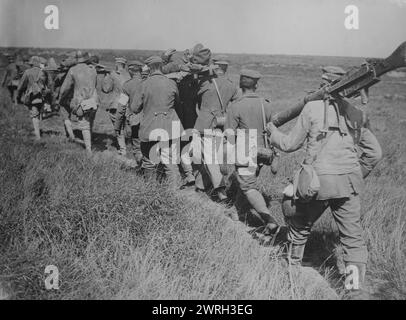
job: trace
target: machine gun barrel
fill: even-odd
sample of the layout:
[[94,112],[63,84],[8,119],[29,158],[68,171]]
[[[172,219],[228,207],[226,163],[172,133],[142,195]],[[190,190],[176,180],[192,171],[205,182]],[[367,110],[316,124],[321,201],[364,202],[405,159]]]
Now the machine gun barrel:
[[390,71],[403,67],[406,67],[406,42],[403,42],[390,56],[385,59],[367,59],[365,63],[359,67],[352,69],[340,78],[329,85],[323,87],[308,95],[294,106],[275,115],[272,120],[273,124],[278,127],[286,123],[295,118],[300,114],[307,102],[318,100],[322,100],[326,95],[337,96],[348,98],[358,95],[362,89],[367,89],[373,85],[380,81],[379,77]]

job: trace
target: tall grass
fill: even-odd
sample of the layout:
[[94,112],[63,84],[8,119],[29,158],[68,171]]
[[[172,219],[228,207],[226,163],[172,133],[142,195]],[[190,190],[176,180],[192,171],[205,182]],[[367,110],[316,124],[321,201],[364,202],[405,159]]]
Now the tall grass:
[[[244,230],[223,216],[222,208],[207,199],[196,199],[192,195],[176,193],[153,181],[145,182],[132,171],[123,170],[108,152],[99,152],[89,159],[78,146],[69,144],[60,136],[46,137],[43,145],[33,144],[29,137],[30,124],[27,113],[22,107],[12,110],[10,100],[2,96],[0,102],[0,283],[11,284],[10,294],[14,298],[51,299],[100,298],[173,298],[310,299],[332,297],[323,283],[309,283],[309,275],[294,277],[292,288],[287,269],[274,250],[259,246]],[[406,125],[406,97],[402,93],[405,87],[404,79],[391,79],[387,77],[371,91],[370,115],[372,127],[383,148],[384,158],[368,178],[362,196],[362,221],[369,252],[369,262],[367,270],[368,284],[377,299],[406,299],[406,189],[406,144],[404,140]],[[274,108],[280,110],[290,106],[304,95],[304,91],[318,86],[320,57],[294,57],[292,64],[289,57],[258,57],[236,56],[230,70],[232,79],[237,80],[236,70],[247,63],[264,74],[259,87],[260,94],[271,98]],[[330,215],[327,211],[316,224],[308,243],[305,255],[338,291],[342,286],[342,260],[337,231]],[[283,223],[279,201],[281,191],[302,159],[301,151],[290,155],[282,154],[280,170],[275,177],[267,167],[261,172],[260,183],[273,214]],[[61,275],[60,291],[47,291],[44,287],[44,267],[50,264],[58,265]],[[359,61],[323,57],[323,64],[354,65]],[[102,134],[112,128],[99,112],[95,130]],[[62,121],[55,126],[62,128]]]
[[[406,106],[405,99],[388,99],[376,93],[371,98],[371,102],[369,108],[371,128],[377,137],[383,149],[383,159],[365,180],[365,186],[361,195],[362,205],[362,224],[369,253],[369,257],[367,269],[367,287],[372,293],[371,298],[382,299],[406,299],[406,155],[406,143],[404,139],[406,126]],[[323,273],[333,274],[330,280],[337,279],[331,283],[339,292],[342,287],[342,275],[343,271],[342,252],[339,242],[338,232],[331,215],[328,210],[316,224],[306,249],[305,256]],[[281,191],[286,184],[286,177],[291,177],[295,169],[303,158],[301,151],[291,154],[283,154],[280,169],[277,176],[273,176],[267,169],[261,177],[261,183],[264,193],[274,198],[278,198]],[[399,92],[400,88],[393,85],[386,85],[378,88],[374,92],[381,90],[386,93]],[[273,213],[282,220],[279,203],[275,203],[271,208]]]
[[[190,200],[191,196],[173,192],[164,184],[144,180],[133,171],[122,170],[119,165],[107,151],[88,157],[79,147],[66,143],[62,136],[45,137],[46,144],[33,144],[29,137],[30,124],[25,110],[20,106],[15,111],[2,109],[1,132],[5,133],[0,139],[1,186],[0,199],[0,282],[10,284],[10,297],[18,299],[203,299],[285,299],[296,298],[309,299],[334,297],[324,283],[306,289],[300,276],[295,278],[295,296],[291,295],[292,290],[286,267],[280,260],[277,251],[262,247],[243,230],[222,214],[221,207],[205,199]],[[44,282],[46,265],[57,265],[60,275],[59,290],[45,290]]]

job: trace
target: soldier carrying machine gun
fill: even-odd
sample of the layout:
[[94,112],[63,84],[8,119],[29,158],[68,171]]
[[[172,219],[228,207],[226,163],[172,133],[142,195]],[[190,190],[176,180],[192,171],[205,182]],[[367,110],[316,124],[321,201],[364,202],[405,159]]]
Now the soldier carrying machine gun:
[[[336,76],[323,76],[324,83],[320,89],[306,97],[294,107],[278,114],[268,124],[266,129],[270,137],[271,144],[282,151],[293,152],[299,149],[306,143],[306,157],[294,176],[293,183],[284,190],[284,198],[282,202],[282,208],[288,228],[287,236],[288,246],[287,259],[293,265],[301,265],[305,246],[313,225],[328,207],[330,209],[339,231],[339,236],[343,249],[343,259],[345,263],[345,288],[350,297],[369,297],[365,284],[365,276],[368,254],[361,223],[361,208],[360,195],[363,189],[363,180],[382,158],[382,151],[377,140],[368,127],[367,117],[363,111],[350,103],[347,99],[361,95],[362,102],[366,103],[368,89],[379,81],[379,76],[397,68],[406,67],[406,42],[403,42],[388,58],[367,60],[361,67],[355,68],[346,73],[338,68],[325,68],[325,72]],[[285,135],[276,128],[299,115],[298,120],[290,132]]]
[[306,103],[312,101],[324,99],[329,95],[333,97],[338,96],[345,98],[355,97],[361,95],[361,96],[365,104],[369,89],[369,88],[380,81],[379,77],[397,68],[406,67],[406,42],[403,42],[390,56],[385,59],[367,59],[365,63],[359,67],[351,70],[346,73],[341,77],[329,84],[308,95],[295,106],[277,114],[273,118],[272,122],[277,127],[281,126],[287,122],[297,117],[303,109]]

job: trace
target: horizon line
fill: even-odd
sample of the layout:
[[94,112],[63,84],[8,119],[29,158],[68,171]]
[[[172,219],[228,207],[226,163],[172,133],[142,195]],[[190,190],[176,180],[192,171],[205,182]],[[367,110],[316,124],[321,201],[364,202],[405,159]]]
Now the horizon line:
[[[40,46],[36,47],[32,46],[0,46],[1,49],[47,49],[70,50],[88,50],[92,51],[103,50],[134,51],[161,51],[163,52],[167,49],[141,49],[119,48],[96,48],[62,47],[52,47]],[[371,58],[379,58],[377,57],[354,56],[348,55],[350,56],[331,55],[315,54],[283,53],[264,53],[242,52],[237,53],[227,52],[220,52],[222,51],[216,52],[212,51],[212,54],[219,54],[242,55],[261,55],[266,56],[264,55],[283,56],[309,56],[318,57],[353,58],[358,58],[362,59]],[[181,52],[185,50],[183,50],[176,50]]]

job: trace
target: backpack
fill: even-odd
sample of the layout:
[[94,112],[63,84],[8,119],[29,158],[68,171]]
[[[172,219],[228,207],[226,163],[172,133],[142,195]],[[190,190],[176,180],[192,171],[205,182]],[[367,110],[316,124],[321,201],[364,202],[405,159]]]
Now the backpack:
[[42,71],[43,70],[40,70],[37,75],[34,81],[28,89],[25,94],[23,101],[25,105],[33,105],[42,104],[44,99],[42,98],[44,98],[43,94],[46,88],[46,86],[42,78],[40,78],[44,75]]

